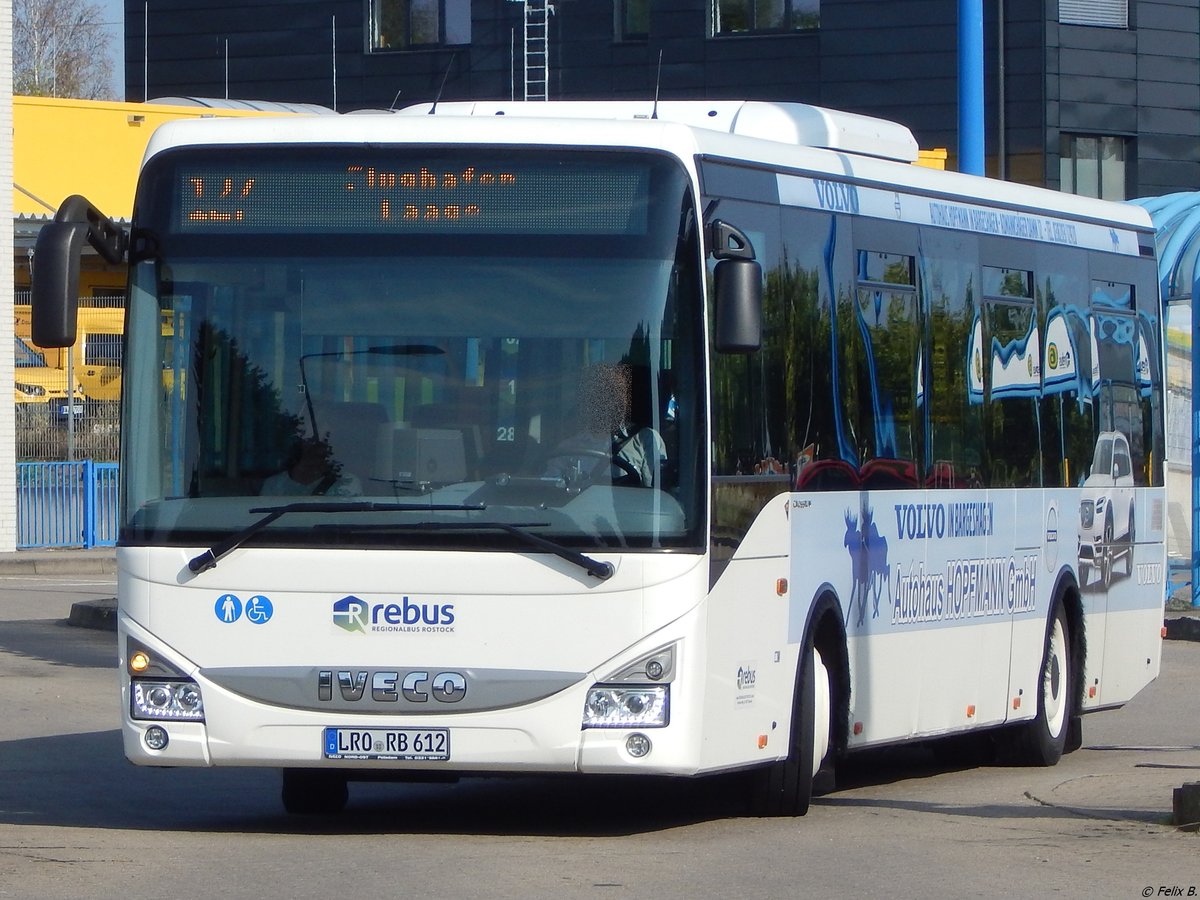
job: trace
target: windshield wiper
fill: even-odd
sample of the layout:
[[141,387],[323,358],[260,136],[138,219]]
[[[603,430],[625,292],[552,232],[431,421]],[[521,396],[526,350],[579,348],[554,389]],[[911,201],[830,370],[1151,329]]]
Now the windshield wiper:
[[499,522],[477,522],[455,523],[428,523],[426,527],[437,529],[481,530],[499,530],[516,537],[526,543],[555,555],[584,569],[589,575],[603,581],[616,574],[613,565],[606,561],[601,561],[569,548],[559,543],[526,530],[529,527],[543,527],[549,523],[531,523],[527,525],[517,525]]
[[297,512],[334,513],[376,512],[481,511],[486,509],[486,505],[386,503],[367,501],[306,501],[271,507],[257,507],[249,509],[249,513],[267,513],[264,516],[190,560],[187,565],[191,573],[198,574],[214,567],[220,559],[239,547],[255,534],[286,514]]
[[603,581],[615,575],[615,569],[611,563],[593,558],[554,541],[526,530],[535,527],[547,527],[549,522],[509,523],[490,521],[483,522],[467,521],[463,522],[432,522],[381,524],[373,527],[382,530],[440,530],[463,531],[492,530],[503,531],[534,547],[557,556],[582,568],[591,576]]

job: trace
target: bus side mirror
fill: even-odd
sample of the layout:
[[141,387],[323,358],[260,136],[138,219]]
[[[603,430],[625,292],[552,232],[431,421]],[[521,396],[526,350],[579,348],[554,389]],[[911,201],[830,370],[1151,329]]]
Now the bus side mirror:
[[716,313],[714,342],[717,352],[748,354],[760,349],[762,342],[762,275],[760,263],[752,259],[723,259],[714,268],[716,303]]
[[708,224],[706,235],[710,254],[718,260],[713,272],[716,301],[714,338],[716,352],[748,354],[760,349],[762,341],[762,272],[749,237],[736,226],[716,218]]
[[88,224],[74,222],[51,222],[43,226],[36,241],[33,266],[31,310],[31,336],[34,343],[43,348],[70,347],[75,343],[79,289],[80,256],[88,237]]
[[86,242],[109,263],[118,264],[124,261],[128,245],[128,234],[80,195],[71,195],[63,201],[56,213],[54,221],[43,226],[38,235],[34,253],[32,286],[31,337],[36,345],[46,348],[73,347],[76,338],[79,274],[83,246]]

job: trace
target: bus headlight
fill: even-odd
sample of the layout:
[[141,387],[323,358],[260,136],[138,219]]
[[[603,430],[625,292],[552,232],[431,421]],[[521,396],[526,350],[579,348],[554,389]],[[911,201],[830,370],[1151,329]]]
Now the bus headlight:
[[39,385],[19,382],[15,382],[14,386],[16,390],[28,396],[33,396],[38,397],[46,395],[47,392],[45,388]]
[[134,719],[149,720],[204,721],[203,699],[199,688],[192,680],[157,680],[135,679],[131,685],[131,714]]
[[669,685],[595,685],[589,691],[586,697],[582,728],[600,728],[665,727],[669,721]]

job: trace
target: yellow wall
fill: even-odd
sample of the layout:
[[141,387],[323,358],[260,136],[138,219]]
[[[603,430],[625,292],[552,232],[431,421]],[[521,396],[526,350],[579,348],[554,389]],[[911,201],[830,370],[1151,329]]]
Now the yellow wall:
[[138,172],[150,136],[159,125],[171,120],[208,117],[281,115],[263,111],[15,96],[13,100],[14,215],[52,215],[67,196],[77,193],[85,195],[101,211],[113,219],[129,219]]
[[922,166],[935,169],[944,170],[949,151],[943,148],[935,148],[927,150],[919,150],[919,157],[915,164]]

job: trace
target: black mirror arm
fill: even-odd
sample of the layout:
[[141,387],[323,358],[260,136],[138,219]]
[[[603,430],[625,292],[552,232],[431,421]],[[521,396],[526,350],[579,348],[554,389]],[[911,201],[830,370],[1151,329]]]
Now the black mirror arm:
[[76,194],[66,198],[60,206],[55,216],[55,222],[86,224],[88,229],[87,238],[90,245],[110,264],[118,264],[124,260],[129,244],[129,236],[125,230],[102,213],[83,196]]
[[707,227],[709,252],[717,260],[732,259],[743,259],[752,260],[756,258],[752,244],[746,234],[736,227],[719,219],[715,219]]

